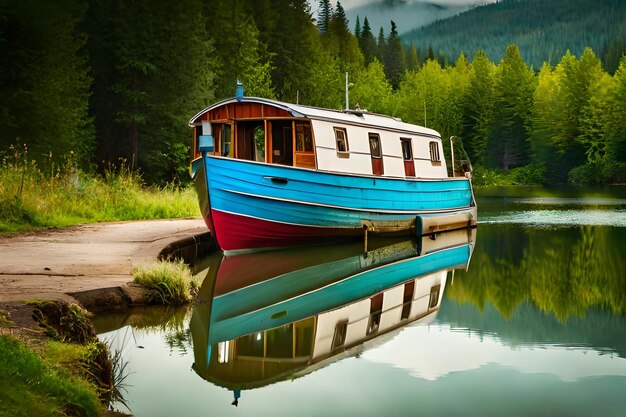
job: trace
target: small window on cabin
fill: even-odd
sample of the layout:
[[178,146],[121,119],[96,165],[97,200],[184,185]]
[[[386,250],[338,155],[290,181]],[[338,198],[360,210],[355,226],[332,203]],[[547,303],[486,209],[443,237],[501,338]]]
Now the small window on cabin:
[[233,157],[233,149],[231,146],[231,125],[227,124],[223,124],[221,129],[220,138],[220,143],[221,155],[228,157]]
[[311,131],[311,127],[309,123],[296,123],[296,152],[313,152],[313,143]]
[[347,328],[348,322],[344,320],[336,325],[332,343],[331,348],[333,350],[343,346],[345,343],[347,332]]
[[429,143],[430,153],[430,158],[432,162],[440,162],[440,156],[438,144],[437,142],[431,142]]
[[382,158],[382,151],[381,149],[380,138],[378,134],[370,133],[369,136],[369,141],[371,156],[372,158],[376,158],[378,159]]
[[401,142],[403,158],[405,160],[413,160],[412,145],[412,140],[409,138],[401,138]]
[[441,287],[440,285],[436,285],[431,288],[430,294],[429,305],[429,309],[435,308],[438,304]]
[[348,143],[346,129],[342,128],[334,128],[335,135],[336,141],[336,146],[337,152],[342,153],[348,153],[349,149],[348,147]]

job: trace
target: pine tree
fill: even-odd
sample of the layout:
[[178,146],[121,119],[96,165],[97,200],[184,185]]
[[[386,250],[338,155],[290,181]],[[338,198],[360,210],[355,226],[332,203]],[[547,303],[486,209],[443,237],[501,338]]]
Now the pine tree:
[[317,28],[321,34],[326,34],[328,31],[330,26],[330,22],[334,12],[331,4],[329,0],[320,0],[319,4],[317,24]]
[[213,100],[212,88],[213,76],[211,59],[212,53],[203,19],[202,4],[197,0],[184,0],[174,3],[164,0],[153,1],[149,4],[122,1],[92,0],[87,27],[90,31],[90,53],[94,77],[94,91],[91,102],[95,113],[98,139],[100,144],[99,160],[118,162],[118,158],[123,158],[134,168],[141,168],[145,179],[151,182],[181,181],[188,176],[185,171],[190,142],[187,124],[189,116]]
[[532,103],[532,96],[534,88],[534,75],[524,62],[516,45],[508,45],[503,60],[499,63],[496,79],[496,93],[494,99],[494,122],[491,127],[488,148],[490,155],[489,163],[506,171],[512,168],[527,164],[530,159],[530,149],[527,130]]
[[385,72],[387,77],[394,89],[398,87],[402,77],[406,69],[406,61],[404,49],[397,31],[397,28],[395,22],[391,21],[391,31],[387,39],[384,57]]
[[361,49],[362,53],[364,57],[365,65],[369,65],[376,58],[377,54],[377,45],[376,40],[372,34],[370,25],[367,17],[365,17],[362,30],[359,39],[359,45]]
[[386,51],[386,40],[383,27],[381,25],[379,32],[379,34],[377,40],[377,49],[376,58],[382,63],[384,63]]
[[468,88],[464,97],[464,111],[465,125],[463,131],[464,146],[473,164],[484,165],[485,154],[490,126],[493,120],[493,106],[495,90],[495,72],[496,68],[484,51],[479,51],[475,55],[470,68]]
[[0,22],[0,135],[0,148],[6,149],[9,145],[27,145],[29,158],[34,159],[41,165],[48,164],[62,164],[69,156],[83,168],[89,168],[93,156],[94,136],[92,121],[88,114],[89,89],[91,84],[85,51],[86,38],[79,28],[85,12],[84,4],[75,0],[61,0],[53,4],[42,0],[26,0],[21,2],[3,1]]
[[417,52],[417,47],[416,49],[415,44],[411,44],[411,45],[407,54],[406,60],[406,64],[407,70],[412,71],[416,71],[419,67],[419,60]]

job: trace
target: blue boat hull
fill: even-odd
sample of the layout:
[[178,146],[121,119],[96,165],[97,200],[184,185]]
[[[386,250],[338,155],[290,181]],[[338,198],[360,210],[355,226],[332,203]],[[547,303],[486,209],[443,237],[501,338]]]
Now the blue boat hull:
[[469,218],[476,218],[470,180],[465,178],[430,180],[362,176],[333,173],[212,156],[205,156],[193,162],[192,168],[204,218],[221,248],[226,251],[285,246],[304,243],[311,243],[324,237],[362,234],[364,228],[376,233],[416,233],[416,217],[425,218],[446,214],[467,213]]

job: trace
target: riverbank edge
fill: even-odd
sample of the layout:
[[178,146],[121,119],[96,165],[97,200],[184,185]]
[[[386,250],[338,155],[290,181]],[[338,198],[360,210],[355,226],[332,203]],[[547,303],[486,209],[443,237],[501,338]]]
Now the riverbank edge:
[[[49,339],[45,330],[35,318],[33,313],[35,308],[31,300],[26,299],[21,301],[6,301],[0,302],[0,336],[9,336],[17,340],[37,356],[42,357],[42,348]],[[112,311],[118,311],[147,304],[143,288],[131,281],[124,285],[116,286],[109,286],[104,280],[101,287],[86,291],[66,293],[70,297],[76,300],[78,305],[91,314]],[[181,259],[187,264],[191,264],[198,258],[216,250],[209,231],[199,234],[185,237],[168,243],[159,250],[155,260],[160,259],[172,260]],[[114,410],[106,410],[103,416],[108,417],[128,416],[133,415]],[[48,299],[37,298],[37,302],[53,301],[68,304],[72,302],[52,298]]]

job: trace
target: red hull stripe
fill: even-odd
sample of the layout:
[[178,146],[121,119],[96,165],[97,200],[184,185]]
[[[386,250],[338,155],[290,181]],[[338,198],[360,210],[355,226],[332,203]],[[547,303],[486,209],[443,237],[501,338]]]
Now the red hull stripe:
[[302,226],[275,222],[218,211],[212,209],[212,218],[217,241],[222,250],[234,250],[279,247],[315,243],[321,243],[324,238],[331,237],[357,235],[362,233],[361,229],[341,228],[331,228]]

